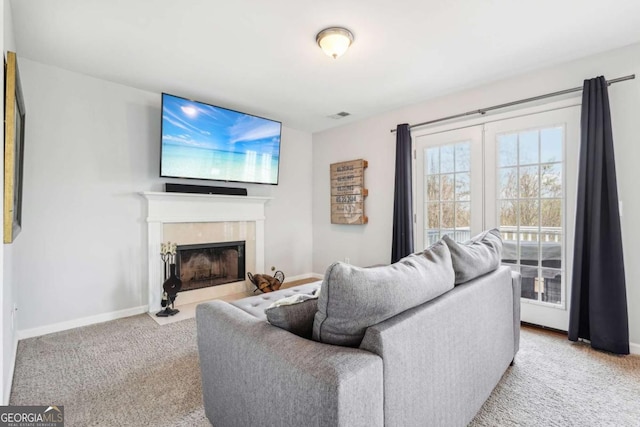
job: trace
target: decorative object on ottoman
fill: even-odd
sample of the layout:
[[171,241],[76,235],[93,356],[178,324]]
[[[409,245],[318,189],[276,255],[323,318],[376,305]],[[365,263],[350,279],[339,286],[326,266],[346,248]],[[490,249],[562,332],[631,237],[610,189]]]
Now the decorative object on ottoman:
[[264,293],[279,290],[281,286],[285,279],[285,276],[283,272],[278,270],[274,273],[274,277],[266,274],[256,274],[254,275],[250,272],[247,273],[248,278],[253,284],[257,288],[253,291],[259,290]]
[[164,273],[165,281],[163,285],[164,292],[162,298],[161,305],[165,309],[155,314],[156,316],[163,317],[173,316],[179,312],[179,310],[174,308],[175,299],[182,286],[182,281],[177,277],[176,272],[175,258],[177,247],[176,243],[161,243],[161,257],[164,263]]

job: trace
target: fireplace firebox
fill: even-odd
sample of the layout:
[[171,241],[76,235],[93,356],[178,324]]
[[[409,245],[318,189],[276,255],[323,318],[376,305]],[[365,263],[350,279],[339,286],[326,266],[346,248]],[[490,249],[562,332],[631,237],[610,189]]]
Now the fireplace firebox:
[[176,272],[182,281],[181,292],[245,280],[245,241],[184,245],[177,246],[176,267]]

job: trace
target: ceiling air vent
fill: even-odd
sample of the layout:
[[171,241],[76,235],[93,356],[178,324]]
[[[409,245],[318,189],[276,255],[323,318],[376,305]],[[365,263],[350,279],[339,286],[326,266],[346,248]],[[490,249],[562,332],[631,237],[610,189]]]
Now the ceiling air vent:
[[329,116],[327,117],[334,119],[340,119],[346,117],[350,115],[350,113],[342,111],[342,112],[337,113]]

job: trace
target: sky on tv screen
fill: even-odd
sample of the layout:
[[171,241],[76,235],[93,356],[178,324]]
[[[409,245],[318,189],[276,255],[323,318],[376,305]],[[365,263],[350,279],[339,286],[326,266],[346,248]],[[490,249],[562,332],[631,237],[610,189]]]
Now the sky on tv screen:
[[278,179],[278,169],[281,123],[185,99],[163,93],[162,132],[162,149],[161,176],[276,184]]

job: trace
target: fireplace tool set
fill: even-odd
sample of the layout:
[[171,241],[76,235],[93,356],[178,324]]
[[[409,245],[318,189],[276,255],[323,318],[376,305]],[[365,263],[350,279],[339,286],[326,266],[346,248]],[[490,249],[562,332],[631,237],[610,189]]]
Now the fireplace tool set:
[[161,306],[165,309],[157,313],[156,316],[163,317],[173,316],[179,312],[179,310],[174,308],[175,300],[182,286],[182,281],[176,276],[176,265],[175,265],[177,245],[174,243],[169,242],[161,244],[161,255],[164,265],[164,277],[163,290],[164,290],[161,302]]

